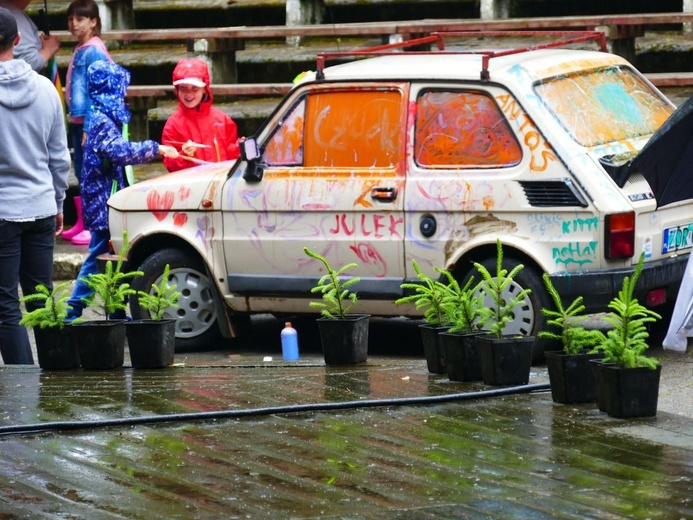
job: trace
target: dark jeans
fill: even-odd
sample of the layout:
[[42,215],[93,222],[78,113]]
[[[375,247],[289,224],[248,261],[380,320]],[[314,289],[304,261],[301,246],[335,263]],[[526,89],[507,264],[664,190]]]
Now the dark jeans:
[[[34,364],[27,329],[18,325],[22,317],[17,286],[21,286],[23,294],[32,294],[39,283],[52,289],[53,254],[55,241],[55,217],[50,217],[30,222],[13,222],[0,220],[0,352],[5,364]],[[26,305],[28,311],[40,307],[43,303],[30,303]]]
[[73,162],[74,174],[79,182],[81,178],[81,170],[83,162],[83,157],[82,136],[84,127],[82,124],[70,123],[70,128],[73,150]]

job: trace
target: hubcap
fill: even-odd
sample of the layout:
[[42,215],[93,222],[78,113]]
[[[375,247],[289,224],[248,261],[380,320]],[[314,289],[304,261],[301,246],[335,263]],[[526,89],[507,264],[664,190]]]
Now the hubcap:
[[[208,278],[195,270],[186,268],[170,269],[169,276],[169,284],[177,286],[177,291],[181,292],[177,308],[170,308],[165,311],[164,318],[176,320],[176,338],[190,338],[197,337],[209,330],[216,323],[216,308],[212,293],[211,286]],[[161,283],[161,276],[155,281],[157,285]]]
[[[506,324],[504,331],[504,335],[517,335],[519,334],[527,336],[531,335],[534,325],[534,309],[529,296],[526,296],[523,304],[515,307],[513,311],[514,319]],[[517,283],[512,281],[503,293],[503,298],[507,301],[517,296],[524,288]],[[493,306],[493,300],[489,295],[485,295],[483,302],[484,306],[489,307]]]

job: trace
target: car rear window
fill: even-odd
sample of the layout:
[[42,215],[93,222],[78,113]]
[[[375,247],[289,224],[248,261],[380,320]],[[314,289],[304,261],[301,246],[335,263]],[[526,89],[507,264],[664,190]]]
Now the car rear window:
[[611,66],[606,68],[595,69],[584,73],[561,76],[535,85],[535,91],[559,122],[578,144],[588,147],[649,135],[655,132],[674,110],[646,83],[627,67]]

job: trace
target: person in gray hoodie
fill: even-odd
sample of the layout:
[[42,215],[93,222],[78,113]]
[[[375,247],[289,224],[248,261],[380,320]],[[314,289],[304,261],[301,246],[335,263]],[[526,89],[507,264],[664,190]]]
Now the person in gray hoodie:
[[39,283],[52,289],[53,253],[56,235],[62,231],[63,221],[62,211],[70,165],[70,161],[64,117],[59,96],[51,81],[35,72],[26,62],[13,57],[14,48],[22,38],[15,19],[7,9],[0,8],[0,353],[5,364],[34,364],[27,330],[18,324],[22,316],[18,293],[19,284],[24,294],[34,294]]

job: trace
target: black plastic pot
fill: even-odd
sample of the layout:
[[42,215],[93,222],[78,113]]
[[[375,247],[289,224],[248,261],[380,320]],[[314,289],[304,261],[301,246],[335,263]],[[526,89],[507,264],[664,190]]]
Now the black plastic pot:
[[478,335],[476,339],[481,366],[482,378],[485,384],[501,386],[506,385],[523,385],[528,383],[531,366],[534,337],[530,336],[507,337],[499,338],[488,335]]
[[81,362],[83,368],[89,370],[109,369],[122,367],[124,360],[124,349],[126,336],[125,321],[119,320],[89,321],[72,325],[74,337],[77,345]]
[[343,319],[318,318],[318,322],[321,342],[326,365],[358,364],[367,361],[368,345],[369,315],[348,315]]
[[593,359],[595,360],[590,360],[590,364],[592,367],[594,377],[596,381],[596,399],[599,412],[606,412],[606,404],[605,397],[606,391],[605,387],[607,382],[600,377],[599,376],[599,366],[605,363],[600,359]]
[[175,330],[176,320],[172,319],[164,320],[137,320],[126,323],[126,333],[132,368],[162,368],[172,365],[174,361],[175,341]]
[[77,346],[73,336],[72,327],[69,325],[61,329],[57,327],[41,328],[35,328],[34,331],[39,366],[43,369],[50,370],[60,370],[80,368],[80,358]]
[[614,364],[597,363],[598,382],[603,393],[604,410],[609,416],[619,418],[651,417],[656,415],[661,371],[661,364],[654,370],[647,368],[627,368]]
[[439,333],[449,330],[448,326],[434,326],[423,324],[419,326],[427,364],[427,368],[430,373],[443,374],[447,371],[445,360],[445,353],[441,337]]
[[591,360],[601,358],[600,354],[579,353],[575,354],[567,354],[563,351],[549,351],[545,353],[553,402],[566,404],[595,402],[597,398],[597,378]]
[[456,333],[442,332],[438,335],[441,339],[444,349],[444,359],[447,373],[450,380],[463,382],[478,381],[482,379],[481,368],[476,341],[476,337],[479,333],[468,333],[464,334]]

